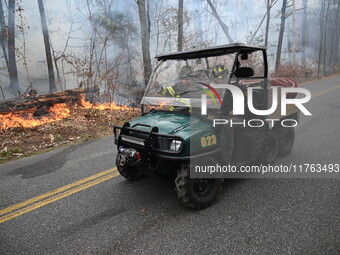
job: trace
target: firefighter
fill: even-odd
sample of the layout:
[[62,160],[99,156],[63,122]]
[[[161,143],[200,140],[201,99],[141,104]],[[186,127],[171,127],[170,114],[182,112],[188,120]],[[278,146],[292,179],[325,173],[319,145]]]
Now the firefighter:
[[[173,97],[177,99],[175,101],[186,106],[186,107],[191,108],[190,104],[185,100],[180,98],[182,93],[185,92],[192,81],[184,79],[190,77],[195,77],[195,72],[193,68],[192,67],[188,65],[184,65],[181,69],[178,75],[180,79],[180,81],[179,82],[172,86],[160,86],[158,92],[160,94],[164,96],[165,97]],[[172,106],[171,106],[169,110],[174,112],[175,108],[176,107]]]
[[227,78],[229,72],[228,68],[224,65],[218,64],[220,65],[217,65],[213,68],[212,73],[213,77],[219,79],[217,80],[221,80]]
[[181,80],[174,85],[172,86],[160,86],[158,92],[160,94],[164,96],[171,97],[180,97],[180,96],[184,91],[185,93],[188,86],[189,86],[192,81],[184,79],[190,77],[195,77],[195,73],[194,69],[190,66],[188,65],[184,65],[181,69],[178,75],[178,76]]

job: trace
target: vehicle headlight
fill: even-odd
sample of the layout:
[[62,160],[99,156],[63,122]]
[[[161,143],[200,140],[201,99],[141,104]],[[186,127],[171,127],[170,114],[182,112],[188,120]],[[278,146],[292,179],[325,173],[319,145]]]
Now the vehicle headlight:
[[175,151],[179,151],[182,145],[182,142],[178,140],[172,140],[170,146],[170,150]]

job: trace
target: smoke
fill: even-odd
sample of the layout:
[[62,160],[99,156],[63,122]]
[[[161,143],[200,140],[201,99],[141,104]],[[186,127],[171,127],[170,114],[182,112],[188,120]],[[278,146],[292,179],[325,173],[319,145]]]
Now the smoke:
[[[98,85],[105,89],[111,86],[112,90],[116,89],[126,96],[132,87],[142,87],[143,81],[143,74],[137,5],[135,0],[95,0],[89,1],[73,0],[63,1],[44,1],[50,40],[58,68],[60,81],[57,85],[58,90],[77,87],[80,83],[93,86]],[[48,92],[48,77],[42,32],[38,5],[36,0],[22,0],[24,23],[23,32],[26,40],[18,28],[16,32],[17,61],[19,80],[22,93],[31,84],[40,94]],[[254,37],[253,44],[264,44],[265,22],[259,27],[260,22],[266,13],[266,0],[229,0],[227,1],[212,1],[223,22],[228,26],[234,41],[247,43],[250,37]],[[320,11],[320,1],[314,0],[308,0],[308,26],[303,28],[303,0],[295,0],[296,6],[296,23],[293,27],[292,14],[288,15],[282,50],[283,59],[291,60],[292,50],[296,51],[298,61],[302,60],[304,54],[308,62],[316,63],[320,46],[319,41],[320,36],[318,19]],[[187,50],[196,47],[226,44],[228,40],[205,0],[189,0],[184,2],[184,43],[183,48]],[[150,48],[151,56],[177,50],[177,16],[178,0],[149,0],[149,10],[151,23]],[[277,2],[271,9],[268,52],[270,68],[274,65],[280,19],[281,0]],[[14,96],[7,91],[9,81],[3,56],[0,60],[0,82],[7,98]],[[331,27],[338,28],[334,25],[335,13],[331,9],[327,34],[326,45],[330,47]],[[307,45],[302,45],[302,30],[307,30]],[[292,29],[295,25],[296,36],[293,44]],[[21,18],[17,12],[16,21],[18,25]],[[27,63],[27,71],[23,61],[25,56]],[[287,13],[291,13],[292,8],[288,7]],[[4,99],[0,92],[0,100]],[[291,48],[295,43],[296,49]]]

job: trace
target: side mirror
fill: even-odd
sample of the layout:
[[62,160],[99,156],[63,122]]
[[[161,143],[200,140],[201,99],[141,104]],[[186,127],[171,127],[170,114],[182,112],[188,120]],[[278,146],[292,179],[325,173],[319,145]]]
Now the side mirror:
[[242,54],[241,56],[241,60],[248,60],[248,54]]

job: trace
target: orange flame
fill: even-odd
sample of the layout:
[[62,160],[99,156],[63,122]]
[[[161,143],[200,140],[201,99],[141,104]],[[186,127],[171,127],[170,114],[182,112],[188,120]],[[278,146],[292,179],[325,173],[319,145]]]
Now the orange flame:
[[109,109],[114,110],[118,110],[131,109],[131,108],[124,105],[122,106],[118,106],[114,103],[115,102],[111,103],[95,104],[95,105],[91,103],[86,101],[84,96],[82,95],[81,94],[80,100],[81,106],[86,109],[94,109],[105,110]]
[[25,111],[20,111],[13,113],[14,112],[7,113],[9,114],[0,115],[0,129],[6,129],[14,127],[25,127],[23,128],[35,127],[43,124],[48,123],[66,118],[70,115],[70,109],[65,103],[59,103],[61,104],[56,104],[48,110],[48,115],[37,118],[33,116],[36,109],[32,109]]
[[[27,128],[39,126],[43,124],[49,123],[64,119],[71,115],[71,109],[66,103],[55,104],[55,105],[49,109],[47,114],[39,117],[35,117],[34,112],[38,109],[35,108],[23,111],[11,112],[7,114],[0,114],[0,130],[5,130],[10,128],[19,127]],[[93,109],[104,110],[108,109],[115,110],[120,110],[131,109],[126,106],[118,106],[114,103],[106,103],[102,104],[94,105],[86,101],[84,96],[82,94],[80,100],[80,105],[78,105],[78,108],[89,109]]]
[[161,101],[160,103],[159,101],[159,107],[161,107],[165,106],[166,102],[165,101]]

